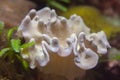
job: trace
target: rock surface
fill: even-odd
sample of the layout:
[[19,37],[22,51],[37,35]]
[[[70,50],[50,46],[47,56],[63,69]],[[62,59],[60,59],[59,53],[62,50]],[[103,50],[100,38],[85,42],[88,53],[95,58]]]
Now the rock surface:
[[29,10],[33,8],[35,8],[36,5],[33,3],[29,1],[25,0],[3,0],[1,1],[0,2],[0,21],[1,21],[5,22],[5,26],[10,27],[18,26],[21,21],[26,14],[26,12],[27,14]]

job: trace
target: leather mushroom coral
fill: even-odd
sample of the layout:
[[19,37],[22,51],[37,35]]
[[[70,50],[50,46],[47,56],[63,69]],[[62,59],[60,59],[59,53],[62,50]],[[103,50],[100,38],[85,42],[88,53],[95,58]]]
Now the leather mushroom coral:
[[57,54],[62,57],[66,57],[73,53],[74,57],[74,60],[73,60],[77,66],[83,69],[90,69],[96,66],[97,63],[99,58],[98,54],[104,54],[107,52],[107,48],[110,48],[110,46],[106,38],[106,36],[104,32],[103,31],[96,33],[90,33],[90,29],[85,25],[81,17],[74,14],[68,19],[65,18],[56,14],[55,10],[51,9],[47,7],[37,11],[33,9],[30,11],[22,21],[22,22],[19,27],[17,32],[19,37],[23,37],[27,43],[28,42],[34,41],[35,43],[35,45],[31,47],[29,47],[25,52],[22,48],[21,50],[21,54],[23,57],[24,58],[29,60],[30,62],[30,66],[31,68],[35,68],[37,65],[38,64],[41,66],[45,66],[50,60],[50,58],[49,53],[56,54]]

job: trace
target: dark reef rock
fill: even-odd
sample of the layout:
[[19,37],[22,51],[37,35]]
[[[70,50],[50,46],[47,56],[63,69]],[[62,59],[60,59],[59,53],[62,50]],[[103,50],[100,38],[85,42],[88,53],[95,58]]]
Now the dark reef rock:
[[115,37],[110,40],[110,44],[111,46],[116,48],[119,49],[120,49],[120,33],[118,33],[116,37]]

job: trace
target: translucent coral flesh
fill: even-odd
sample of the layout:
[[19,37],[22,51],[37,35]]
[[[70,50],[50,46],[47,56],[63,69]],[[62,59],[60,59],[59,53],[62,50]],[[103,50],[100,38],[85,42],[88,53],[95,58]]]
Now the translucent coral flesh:
[[[62,57],[66,57],[72,54],[74,55],[74,61],[77,66],[83,69],[90,69],[96,66],[98,61],[99,57],[97,53],[103,54],[107,53],[107,48],[110,47],[110,46],[106,38],[106,36],[104,32],[103,31],[96,33],[90,33],[90,29],[85,25],[81,17],[76,15],[72,15],[69,20],[61,16],[58,16],[55,11],[56,10],[52,10],[46,7],[46,8],[41,9],[43,10],[35,11],[34,9],[29,12],[23,20],[21,24],[18,29],[18,36],[23,37],[27,43],[28,42],[31,41],[32,38],[35,42],[35,45],[29,48],[28,52],[27,53],[28,57],[26,58],[30,60],[30,64],[31,68],[36,68],[34,67],[38,64],[37,63],[41,66],[45,66],[50,60],[50,58],[49,53],[56,54],[60,55]],[[23,54],[23,52],[20,53]]]

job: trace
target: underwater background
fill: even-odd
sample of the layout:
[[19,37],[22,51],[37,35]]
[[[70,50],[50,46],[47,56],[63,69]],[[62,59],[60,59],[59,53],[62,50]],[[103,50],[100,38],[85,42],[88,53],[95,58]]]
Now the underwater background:
[[[0,80],[120,80],[120,61],[119,63],[120,57],[120,7],[119,9],[120,4],[120,0],[0,0]],[[20,25],[23,19],[28,13],[31,9],[34,9],[39,10],[43,8],[48,7],[52,9],[55,9],[57,14],[66,18],[69,19],[72,14],[76,14],[80,16],[83,20],[86,25],[90,28],[92,33],[97,32],[103,30],[106,34],[108,41],[112,47],[108,49],[108,50],[107,54],[103,55],[99,55],[100,58],[98,64],[93,68],[89,70],[82,71],[78,73],[72,75],[71,77],[75,77],[74,79],[68,78],[66,78],[67,74],[71,66],[66,65],[70,63],[64,63],[64,58],[62,59],[57,59],[53,57],[54,63],[52,64],[56,65],[61,60],[64,64],[63,65],[61,61],[61,65],[54,68],[48,66],[44,69],[40,68],[31,69],[27,60],[23,59],[20,53],[20,48],[22,48],[26,50],[27,48],[32,46],[36,43],[32,42],[26,44],[24,39],[23,38],[19,38],[16,33],[18,28]],[[54,73],[50,73],[46,70],[55,70],[61,68],[61,66],[64,67],[68,68],[67,73],[66,70],[65,70],[61,72],[66,73],[66,75],[58,75],[59,72]],[[75,67],[70,69],[70,71],[77,72],[76,70],[80,71]],[[72,55],[68,57],[72,58]],[[67,60],[71,62],[73,60]],[[74,76],[78,75],[78,77]]]

